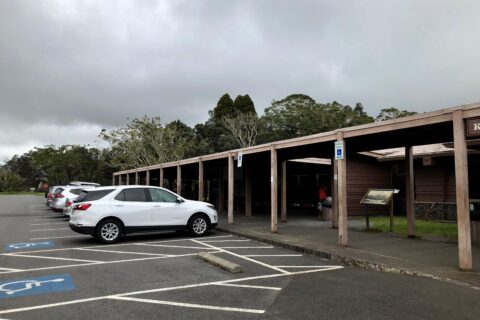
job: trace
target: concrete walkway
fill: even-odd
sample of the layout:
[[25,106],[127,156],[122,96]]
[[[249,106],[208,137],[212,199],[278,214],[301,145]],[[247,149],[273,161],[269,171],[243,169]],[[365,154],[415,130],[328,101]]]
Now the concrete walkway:
[[362,221],[350,221],[348,234],[349,240],[349,247],[339,247],[337,230],[329,228],[330,222],[320,221],[313,217],[305,218],[297,218],[291,217],[287,223],[279,223],[277,234],[270,233],[270,217],[266,215],[251,217],[236,214],[234,218],[234,224],[229,225],[225,216],[221,215],[218,229],[245,237],[319,256],[345,264],[373,270],[422,276],[453,282],[480,290],[480,247],[472,246],[474,271],[465,272],[458,270],[458,249],[456,244],[428,240],[412,239],[397,235],[365,232],[355,230]]

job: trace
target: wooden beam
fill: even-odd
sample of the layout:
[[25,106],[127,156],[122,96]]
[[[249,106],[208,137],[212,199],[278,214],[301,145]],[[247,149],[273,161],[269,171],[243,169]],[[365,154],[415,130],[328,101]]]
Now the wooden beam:
[[224,213],[224,193],[225,195],[224,188],[223,169],[223,167],[220,168],[219,177],[219,185],[218,204],[218,211],[220,214]]
[[405,146],[405,178],[406,188],[405,186],[406,194],[406,200],[407,222],[407,235],[411,238],[415,236],[415,203],[414,199],[415,195],[414,188],[414,173],[413,150],[413,146]]
[[182,176],[181,167],[178,163],[177,168],[177,174],[176,193],[181,196],[182,182]]
[[159,171],[159,185],[160,187],[164,187],[164,168],[160,168]]
[[228,158],[228,222],[229,224],[233,224],[234,220],[233,214],[234,206],[234,158],[232,153]]
[[277,156],[277,152],[274,145],[272,145],[271,152],[271,232],[276,233],[278,230],[278,179]]
[[198,187],[198,200],[200,201],[204,201],[204,165],[203,161],[199,160],[198,165],[199,163],[199,168]]
[[146,185],[149,186],[150,184],[150,170],[147,170],[146,173]]
[[282,163],[281,184],[281,222],[286,222],[287,220],[287,161],[283,161]]
[[332,205],[331,228],[335,228],[334,229],[338,228],[338,168],[337,163],[335,160],[335,155],[334,155],[331,161],[332,165],[331,164],[332,170]]
[[348,232],[347,209],[347,197],[346,160],[347,155],[346,150],[346,142],[343,138],[343,132],[338,132],[337,137],[337,141],[343,142],[344,148],[343,160],[336,160],[338,169],[338,226],[339,244],[342,246],[348,246]]
[[252,216],[252,184],[251,169],[249,166],[245,166],[245,215],[248,216]]
[[458,228],[459,265],[460,269],[465,270],[471,270],[473,267],[471,247],[470,221],[469,202],[468,164],[467,147],[465,133],[465,126],[463,118],[462,110],[454,110],[453,115],[454,153],[455,167],[456,193],[457,222]]

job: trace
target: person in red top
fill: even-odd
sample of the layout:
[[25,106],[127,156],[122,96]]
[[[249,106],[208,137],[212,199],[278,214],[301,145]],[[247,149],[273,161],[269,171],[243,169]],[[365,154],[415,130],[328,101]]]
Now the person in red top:
[[319,197],[318,210],[322,211],[323,205],[327,197],[327,188],[323,185],[321,185],[319,189]]

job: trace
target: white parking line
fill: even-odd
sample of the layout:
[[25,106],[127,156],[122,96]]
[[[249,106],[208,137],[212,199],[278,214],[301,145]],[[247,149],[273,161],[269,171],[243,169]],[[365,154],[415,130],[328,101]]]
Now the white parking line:
[[73,250],[87,251],[100,252],[110,253],[114,253],[140,255],[160,256],[171,256],[166,254],[150,253],[135,252],[127,251],[118,251],[108,250],[96,249],[82,248],[78,248]]
[[275,267],[284,268],[315,268],[313,269],[322,268],[329,268],[332,266],[327,266],[321,265],[323,266],[315,265],[306,266],[290,265],[284,265],[282,266],[277,266]]
[[128,297],[111,297],[108,299],[121,300],[146,303],[154,304],[167,305],[183,307],[191,308],[204,309],[224,311],[240,312],[260,314],[264,314],[265,310],[250,309],[240,308],[226,307],[207,305],[194,304],[186,303],[182,303],[170,301],[155,300],[149,299],[144,299]]
[[206,247],[202,247],[186,246],[168,245],[155,244],[137,243],[134,245],[141,246],[158,247],[175,248],[195,249],[207,249]]
[[41,223],[29,224],[29,226],[33,226],[48,225],[61,224],[65,225],[67,223],[64,221],[62,222],[57,222],[45,223]]
[[301,257],[304,255],[300,254],[255,254],[251,255],[243,255],[246,257]]
[[11,271],[23,271],[20,269],[16,269],[8,268],[4,268],[0,267],[0,270]]
[[105,261],[86,260],[82,259],[66,258],[59,257],[39,256],[32,255],[18,254],[10,254],[10,256],[19,257],[35,258],[44,259],[56,260],[69,261],[83,262],[92,263],[104,263]]
[[[73,300],[56,303],[41,305],[20,308],[1,310],[0,314],[6,314],[42,309],[81,303],[82,303],[127,296],[150,293],[170,291],[182,289],[193,288],[205,286],[214,285],[221,283],[231,283],[252,280],[280,277],[327,271],[331,270],[342,269],[344,266],[333,266],[329,269],[319,269],[294,272],[286,274],[283,273],[249,277],[235,279],[222,281],[200,283],[188,285],[169,287],[124,293],[105,296],[99,296],[90,298]],[[154,259],[162,259],[162,257],[155,257]]]
[[275,247],[271,246],[253,246],[243,247],[227,246],[225,247],[220,247],[218,248],[227,249],[271,249]]
[[223,283],[218,283],[214,285],[223,286],[235,287],[246,288],[261,289],[270,290],[274,290],[279,291],[282,289],[279,287],[259,286],[253,285],[243,285],[239,284]]
[[227,240],[202,240],[202,242],[209,242],[207,243],[216,242],[240,242],[251,241],[248,239],[239,239],[241,240],[233,239],[229,240],[231,239]]
[[285,274],[289,274],[290,272],[281,269],[263,262],[261,262],[251,258],[243,256],[227,250],[224,248],[217,247],[207,243],[203,243],[199,240],[193,239],[192,241],[209,247],[213,249],[219,250],[221,251],[229,254],[249,261],[266,267],[277,271]]
[[28,230],[31,232],[49,231],[67,230],[70,230],[70,228],[58,228],[54,229],[42,229]]
[[[167,242],[168,242],[187,241],[196,239],[198,238],[185,238],[181,239],[163,240],[147,242],[143,242],[141,243],[152,244]],[[208,239],[225,238],[232,237],[232,235],[227,235],[223,236],[213,236],[201,238],[204,239]]]
[[41,205],[39,204],[35,205],[28,205],[31,207],[46,207],[46,205],[42,204]]
[[31,238],[28,240],[44,240],[53,239],[70,238],[80,238],[91,237],[88,235],[75,235],[73,236],[65,236],[49,237]]

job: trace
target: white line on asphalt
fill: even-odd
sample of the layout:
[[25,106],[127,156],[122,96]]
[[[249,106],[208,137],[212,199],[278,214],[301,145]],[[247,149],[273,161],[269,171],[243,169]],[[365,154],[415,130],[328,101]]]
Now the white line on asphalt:
[[17,269],[7,268],[0,267],[0,270],[13,271],[23,271],[21,269]]
[[325,268],[329,268],[332,266],[327,266],[321,265],[323,266],[315,265],[306,265],[302,266],[294,265],[276,265],[276,267],[283,268],[312,268],[317,269]]
[[27,211],[30,213],[47,213],[54,214],[56,213],[47,209],[46,210],[36,211]]
[[35,226],[46,225],[61,224],[65,225],[67,223],[64,221],[62,222],[57,222],[45,223],[41,223],[29,224],[29,226]]
[[134,245],[141,246],[158,247],[175,248],[195,249],[207,249],[206,247],[202,247],[186,246],[167,245],[155,244],[154,244],[137,243]]
[[12,254],[9,256],[20,257],[34,258],[45,259],[55,260],[70,261],[82,262],[93,263],[104,263],[105,261],[86,260],[82,259],[66,258],[59,257],[39,256],[32,255],[18,254]]
[[250,288],[257,289],[274,290],[279,291],[282,289],[279,287],[259,286],[253,285],[245,285],[237,284],[223,283],[219,283],[215,285],[222,286],[236,287],[243,288]]
[[44,240],[53,239],[70,238],[80,238],[91,237],[88,235],[76,235],[74,236],[65,236],[49,237],[31,238],[29,239],[30,241],[35,240]]
[[46,207],[46,205],[42,204],[39,204],[35,205],[30,205],[28,206],[34,207],[38,207],[43,206],[41,207]]
[[[173,258],[183,257],[190,256],[198,255],[198,253],[189,253],[191,254],[174,255],[151,257],[133,259],[119,260],[110,261],[94,263],[87,263],[79,264],[65,265],[49,267],[45,267],[28,269],[24,269],[16,271],[8,271],[0,272],[0,274],[18,273],[23,272],[27,272],[49,270],[67,268],[79,267],[88,266],[94,265],[94,266],[111,264],[122,263],[141,261],[160,259]],[[212,253],[217,253],[220,251],[206,251]]]
[[248,257],[243,256],[227,250],[224,249],[226,248],[222,248],[211,245],[207,243],[203,243],[199,240],[193,239],[192,241],[209,247],[213,249],[219,250],[221,251],[229,254],[249,261],[266,267],[277,271],[285,274],[289,274],[291,272],[286,271],[274,266],[270,265],[266,263],[255,260]]
[[130,297],[112,297],[109,299],[120,300],[147,303],[154,304],[167,305],[183,307],[191,308],[204,309],[224,311],[241,312],[248,313],[263,314],[266,310],[250,309],[240,308],[205,305],[185,303],[181,303],[177,302],[147,299],[134,298]]
[[206,243],[217,242],[238,242],[251,241],[248,239],[244,239],[236,240],[238,239],[234,239],[230,240],[202,240],[202,242],[208,242]]
[[97,249],[81,248],[73,249],[73,250],[88,251],[96,252],[115,253],[126,254],[141,255],[160,256],[171,256],[167,254],[151,253],[133,252],[127,251],[117,251],[107,250]]
[[[193,240],[197,238],[184,238],[182,239],[162,240],[147,242],[142,242],[140,243],[153,244],[167,242],[187,241]],[[228,235],[224,236],[217,236],[205,237],[202,239],[210,239],[223,238],[232,237],[232,235]]]
[[[124,293],[113,295],[95,297],[68,301],[50,304],[19,308],[13,309],[1,310],[0,314],[6,314],[27,311],[42,309],[73,304],[95,301],[120,297],[127,296],[150,293],[169,291],[213,285],[221,283],[229,283],[268,278],[280,277],[310,273],[322,272],[331,270],[342,269],[344,266],[336,266],[329,269],[321,269],[293,272],[286,274],[282,273],[278,274],[272,274],[260,276],[247,277],[243,278],[222,281],[201,283],[195,284],[155,289]],[[161,260],[161,257],[157,258]]]
[[29,230],[31,232],[48,231],[52,231],[65,230],[70,230],[70,228],[57,228],[55,229],[41,229]]
[[300,257],[304,255],[299,254],[254,254],[252,255],[243,255],[246,257]]

